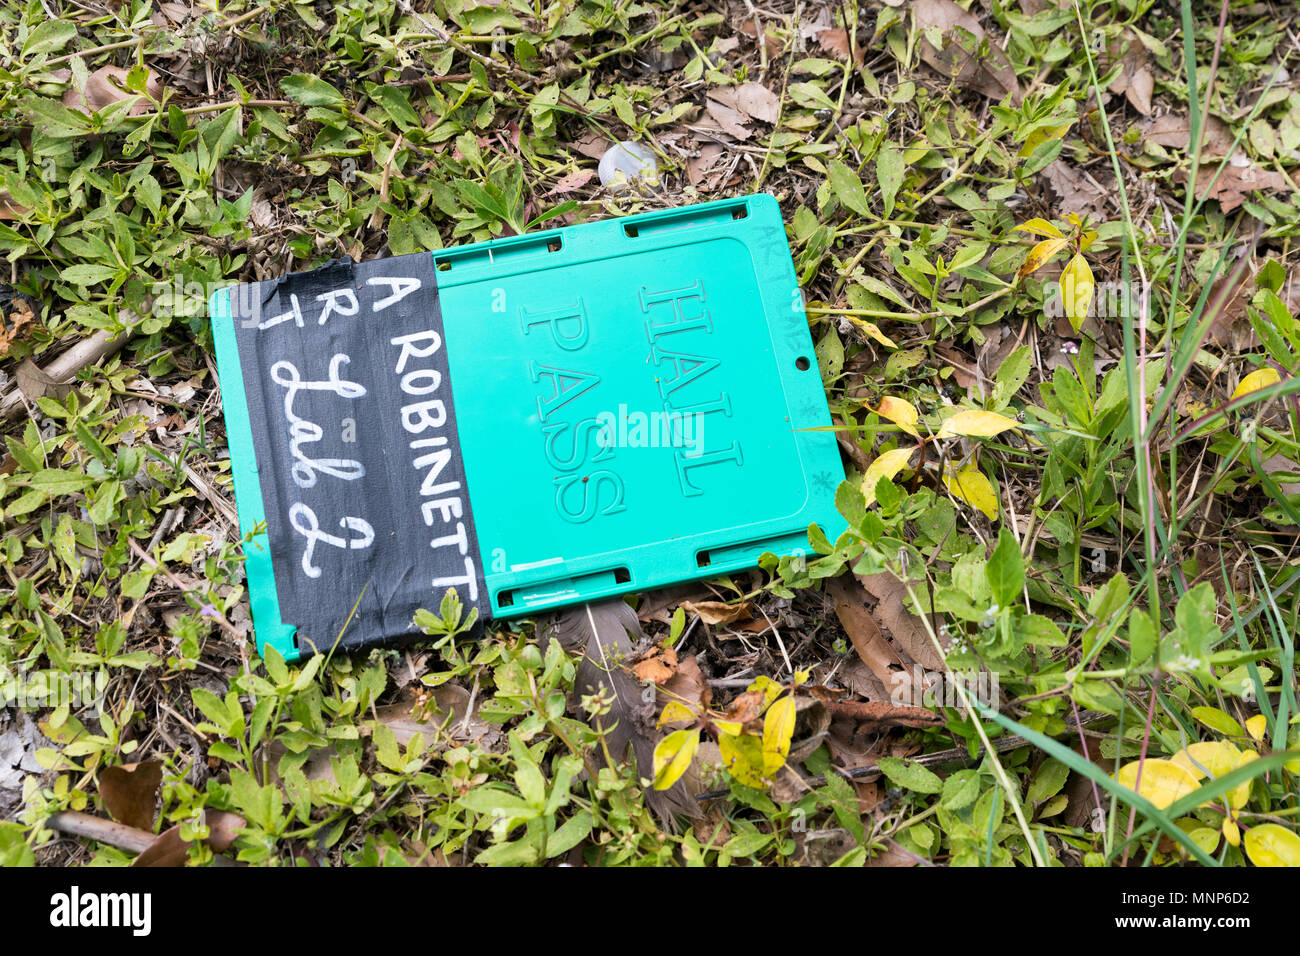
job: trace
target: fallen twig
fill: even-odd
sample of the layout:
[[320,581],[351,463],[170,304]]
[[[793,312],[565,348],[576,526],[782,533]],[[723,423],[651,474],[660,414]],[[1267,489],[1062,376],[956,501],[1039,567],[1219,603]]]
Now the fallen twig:
[[155,834],[79,811],[65,811],[54,814],[45,821],[46,828],[66,834],[90,839],[138,854],[148,848],[158,838]]
[[[160,844],[172,831],[159,835],[87,813],[76,811],[63,811],[53,815],[45,821],[45,828],[69,835],[86,838],[140,855]],[[211,863],[218,867],[234,867],[235,862],[215,852]],[[164,865],[155,860],[148,862],[141,860],[141,865]],[[222,845],[212,847],[217,850],[224,849]],[[235,815],[226,813],[229,818]]]
[[[44,376],[53,382],[61,384],[69,383],[83,369],[96,364],[120,351],[130,336],[127,332],[114,333],[104,330],[98,330],[90,336],[80,341],[52,361],[41,370]],[[23,395],[16,382],[11,391],[0,400],[0,417],[8,421],[16,418],[25,408]]]

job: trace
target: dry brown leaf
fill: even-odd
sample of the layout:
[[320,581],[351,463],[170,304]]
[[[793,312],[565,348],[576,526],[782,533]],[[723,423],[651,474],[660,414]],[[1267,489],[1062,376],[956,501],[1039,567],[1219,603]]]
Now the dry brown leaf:
[[632,663],[632,671],[640,681],[661,684],[670,679],[676,672],[678,665],[678,659],[675,649],[671,647],[653,648],[642,658]]
[[748,691],[739,695],[729,703],[724,713],[724,720],[746,724],[757,719],[760,715],[765,698],[764,690]]
[[562,177],[546,195],[562,194],[574,191],[586,185],[596,174],[596,170],[586,169],[579,169]]
[[780,117],[780,100],[777,95],[759,83],[750,82],[736,88],[736,108],[750,118],[774,125]]
[[[765,26],[763,41],[770,58],[778,55],[784,50],[784,42],[776,33],[772,26]],[[738,31],[752,40],[756,40],[757,34],[757,29],[754,18],[748,17],[739,24]]]
[[[1016,103],[1021,99],[1021,93],[1014,69],[999,45],[990,41],[986,46],[987,56],[982,60],[977,53],[986,34],[978,19],[950,0],[912,0],[911,8],[914,25],[921,34],[920,52],[922,60],[943,75],[964,86],[969,86],[994,99],[1000,99],[1009,92]],[[934,45],[930,39],[937,34],[940,46]]]
[[406,747],[416,733],[422,733],[429,744],[436,738],[438,729],[446,723],[446,731],[454,740],[463,741],[476,740],[491,732],[493,728],[477,716],[477,707],[482,698],[475,701],[475,710],[470,713],[471,693],[459,684],[445,683],[429,690],[433,707],[417,710],[408,702],[377,707],[377,717],[392,730],[398,743]]
[[[1188,151],[1190,139],[1190,117],[1185,114],[1165,114],[1144,125],[1143,140],[1163,146]],[[1220,158],[1227,156],[1234,139],[1231,126],[1210,113],[1204,121],[1201,152],[1202,159],[1213,157]]]
[[881,626],[887,629],[897,648],[928,671],[942,671],[944,667],[943,659],[934,646],[924,621],[908,609],[906,587],[896,578],[889,572],[860,578],[864,588],[879,600],[874,614]]
[[713,170],[724,151],[722,145],[715,143],[709,143],[700,147],[697,155],[688,159],[686,163],[686,170],[688,182],[693,186],[699,186],[707,174]]
[[698,582],[694,582],[657,589],[645,595],[637,609],[638,619],[642,622],[657,621],[664,624],[670,624],[673,613],[681,604],[706,599],[713,593]]
[[[1245,165],[1237,165],[1230,161],[1215,180],[1216,168],[1202,168],[1197,171],[1197,199],[1216,199],[1225,215],[1241,206],[1250,193],[1258,191],[1265,192],[1289,188],[1290,180],[1281,173],[1266,169],[1249,162]],[[1186,176],[1182,175],[1181,180],[1185,182]]]
[[279,222],[275,207],[267,198],[260,188],[255,190],[250,206],[249,217],[249,223],[258,231],[263,232],[271,230]]
[[[132,862],[132,867],[177,867],[184,866],[188,858],[189,843],[181,837],[181,826],[177,825],[164,832]],[[246,825],[244,818],[232,812],[208,809],[204,811],[206,825],[210,831],[206,843],[214,853],[222,853],[231,846],[239,833]]]
[[[1253,277],[1248,273],[1226,297],[1221,308],[1214,312],[1207,334],[1207,341],[1236,354],[1258,346],[1259,339],[1249,321],[1247,308],[1255,290]],[[1225,291],[1229,276],[1222,276],[1211,287],[1208,303],[1212,306]]]
[[753,133],[744,125],[749,118],[737,108],[736,92],[727,88],[717,88],[709,92],[705,105],[706,112],[720,130],[738,140],[748,139]]
[[167,24],[158,22],[159,18],[164,17],[177,27],[184,24],[194,12],[190,5],[173,2],[162,2],[156,4],[154,15],[154,22],[161,27]]
[[752,605],[748,602],[742,602],[737,604],[715,601],[703,601],[699,602],[686,602],[682,605],[687,611],[697,614],[707,625],[728,625],[736,622],[750,619],[753,615]]
[[24,329],[32,325],[34,318],[32,306],[24,295],[17,294],[7,287],[2,287],[0,291],[0,302],[4,303],[4,314],[0,318],[0,358],[7,356],[12,344],[20,339]]
[[929,864],[924,859],[908,851],[895,841],[887,838],[885,848],[868,857],[863,865],[867,867],[914,867],[921,864]]
[[[805,831],[795,834],[795,840],[801,849],[796,851],[796,859],[802,867],[828,867],[859,845],[857,839],[847,830],[840,828]],[[787,802],[793,802],[801,797],[804,793],[791,789],[788,795],[791,799]],[[774,798],[781,799],[777,794],[777,789],[773,788]]]
[[[1059,819],[1066,826],[1083,828],[1098,832],[1091,828],[1099,819],[1095,811],[1099,807],[1103,808],[1102,820],[1109,801],[1107,793],[1086,776],[1072,770],[1062,791],[1068,798],[1067,808]],[[1101,753],[1101,746],[1104,736],[1085,730],[1087,742],[1087,754],[1079,738],[1070,743],[1071,749],[1080,756],[1090,760],[1107,775],[1113,773],[1115,769],[1113,761],[1105,759]]]
[[1019,5],[1023,13],[1027,16],[1031,18],[1048,9],[1055,9],[1061,7],[1068,0],[1019,0]]
[[925,708],[894,704],[887,700],[876,700],[871,702],[840,700],[828,702],[826,706],[834,717],[847,717],[860,722],[881,726],[903,727],[920,729],[938,726],[944,723],[944,717]]
[[836,679],[855,695],[867,700],[884,700],[889,698],[889,691],[886,685],[878,679],[865,662],[859,659],[851,659],[844,662],[836,673]]
[[875,726],[859,722],[848,716],[837,718],[833,716],[826,740],[827,745],[835,765],[844,770],[858,769],[874,765],[879,754],[880,731]]
[[935,351],[948,365],[952,369],[954,381],[962,388],[968,390],[974,389],[982,396],[986,393],[985,386],[991,387],[993,383],[980,373],[976,365],[967,357],[952,347],[937,346]]
[[0,220],[16,220],[31,210],[27,207],[23,206],[14,201],[8,191],[0,190]]
[[[658,687],[657,702],[660,709],[672,700],[683,704],[697,714],[703,714],[711,704],[711,688],[700,669],[696,656],[692,655],[680,660],[675,673]],[[685,720],[666,723],[664,727],[672,729],[683,729],[691,724]]]
[[1075,214],[1094,220],[1103,220],[1107,218],[1110,198],[1106,190],[1095,182],[1093,177],[1085,174],[1059,157],[1042,170],[1040,175],[1045,178],[1059,198],[1056,208],[1059,214]]
[[112,818],[125,825],[148,831],[152,831],[162,773],[161,761],[151,760],[142,762],[104,768],[99,775],[99,793],[106,809]]
[[599,160],[613,145],[612,141],[596,133],[589,133],[568,145],[570,149],[588,158]]
[[125,88],[128,70],[114,66],[106,66],[93,71],[86,80],[84,89],[76,88],[75,81],[63,95],[63,106],[95,113],[114,103],[131,98],[138,100],[129,109],[129,115],[139,115],[153,111],[154,107],[150,100],[160,100],[165,88],[156,73],[150,70],[147,75],[145,86],[148,98]]
[[[817,44],[823,51],[835,54],[844,61],[850,57],[851,46],[847,32],[844,28],[826,28],[817,33]],[[860,66],[864,63],[865,52],[861,44],[859,43],[854,60],[854,66]]]
[[1274,477],[1283,493],[1289,495],[1300,493],[1300,481],[1296,481],[1296,476],[1300,475],[1300,464],[1281,455],[1275,455],[1264,461],[1263,466],[1264,471]]
[[795,765],[808,758],[826,739],[832,718],[832,713],[826,702],[814,696],[800,694],[795,697],[796,713],[796,724],[787,759],[788,764]]
[[33,404],[41,397],[52,396],[61,399],[72,386],[57,381],[48,375],[28,357],[20,363],[15,373],[15,378],[21,395],[29,402]]
[[985,377],[996,377],[998,371],[1009,356],[1013,352],[1024,343],[1024,337],[1006,325],[984,326],[986,338],[984,344],[977,348],[977,367]]
[[1108,52],[1111,60],[1106,69],[1118,59],[1122,68],[1109,87],[1112,92],[1124,94],[1132,106],[1145,116],[1150,115],[1154,81],[1149,65],[1149,56],[1145,47],[1130,30],[1113,41]]
[[[898,687],[900,681],[911,682],[911,675],[907,673],[905,663],[885,638],[876,620],[867,606],[868,594],[855,579],[847,574],[827,581],[827,592],[834,602],[836,613],[860,657],[882,685],[892,692]],[[907,699],[922,699],[916,695],[909,695]]]

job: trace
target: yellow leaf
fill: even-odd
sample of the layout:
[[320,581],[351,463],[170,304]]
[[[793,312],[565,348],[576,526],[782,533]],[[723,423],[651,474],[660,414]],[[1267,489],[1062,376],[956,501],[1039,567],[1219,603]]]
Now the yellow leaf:
[[1015,231],[1023,231],[1052,238],[1063,239],[1065,238],[1058,228],[1050,222],[1041,218],[1033,218],[1015,227]]
[[796,721],[796,706],[792,696],[787,695],[774,702],[768,709],[764,719],[762,736],[765,773],[770,774],[779,769],[785,762],[788,755]]
[[1235,400],[1254,391],[1262,389],[1280,382],[1280,374],[1271,367],[1265,367],[1257,370],[1245,376],[1231,395],[1231,400]]
[[1232,716],[1217,708],[1204,706],[1192,708],[1190,712],[1192,716],[1208,728],[1224,735],[1241,736],[1245,733],[1242,728]]
[[680,730],[668,735],[657,744],[653,755],[654,775],[654,789],[664,790],[669,788],[678,781],[688,768],[698,748],[700,740],[699,732],[695,730]]
[[[1249,799],[1253,782],[1248,779],[1241,784],[1229,794],[1229,805],[1234,809],[1243,809]],[[1259,754],[1252,750],[1246,750],[1241,753],[1237,763],[1237,768],[1259,758]]]
[[875,489],[881,478],[887,477],[891,479],[895,476],[904,468],[916,449],[912,447],[891,450],[882,454],[868,466],[863,483],[863,490],[866,501],[868,507],[875,502]]
[[974,463],[968,463],[959,470],[949,468],[944,475],[944,482],[952,495],[981,511],[992,520],[996,520],[998,501],[990,482]]
[[1300,837],[1290,830],[1278,824],[1267,823],[1255,826],[1247,831],[1244,838],[1245,851],[1251,862],[1260,867],[1300,867]]
[[880,330],[876,324],[856,316],[847,316],[851,323],[859,328],[870,337],[884,346],[891,348],[896,348],[897,346],[895,342],[883,333]]
[[783,685],[763,675],[759,675],[748,687],[746,691],[751,692],[761,691],[764,696],[762,706],[765,707],[769,705],[780,696],[784,689]]
[[1184,817],[1174,822],[1178,827],[1188,834],[1204,853],[1210,854],[1216,849],[1219,841],[1219,832],[1193,817]]
[[1059,126],[1040,128],[1031,132],[1017,154],[1018,157],[1029,157],[1042,143],[1052,140],[1063,138],[1070,128],[1071,122]]
[[916,408],[910,403],[904,400],[886,395],[881,400],[879,408],[874,410],[878,415],[895,423],[904,431],[918,438],[920,437],[916,427],[919,416]]
[[[1229,741],[1210,741],[1192,744],[1172,756],[1169,761],[1185,769],[1197,782],[1208,773],[1213,778],[1217,778],[1234,770],[1259,756],[1253,751],[1242,752]],[[1230,807],[1241,808],[1248,802],[1251,789],[1251,781],[1246,780],[1227,795]]]
[[723,733],[719,735],[718,742],[720,754],[724,768],[737,780],[743,784],[757,788],[766,788],[769,784],[762,771],[763,756],[759,739],[753,735],[743,735],[735,736]]
[[1148,759],[1142,764],[1140,788],[1135,786],[1140,761],[1133,761],[1120,769],[1117,779],[1121,785],[1136,791],[1161,810],[1197,789],[1196,779],[1184,768],[1168,760]]
[[1060,276],[1059,283],[1065,314],[1069,319],[1073,328],[1077,331],[1087,317],[1094,293],[1095,283],[1092,271],[1082,254],[1076,254],[1070,261]]
[[713,724],[723,735],[738,736],[743,732],[743,723],[738,721],[718,720],[714,720]]
[[658,720],[658,726],[661,727],[665,724],[683,720],[694,721],[697,715],[681,701],[672,700],[666,704]]
[[996,413],[979,410],[965,410],[957,413],[946,420],[942,425],[936,437],[947,438],[958,436],[977,438],[992,437],[1006,430],[1020,427],[1016,421]]
[[1081,252],[1088,250],[1098,237],[1098,231],[1089,231],[1081,234],[1079,248]]
[[[1241,840],[1240,829],[1236,821],[1231,818],[1225,816],[1221,829],[1224,839],[1232,846],[1236,847],[1240,845]],[[1207,850],[1207,853],[1213,851]]]
[[1031,250],[1028,256],[1018,271],[1017,278],[1022,278],[1038,270],[1067,244],[1068,240],[1064,237],[1046,239],[1036,244]]
[[1037,813],[1036,819],[1046,819],[1056,815],[1063,811],[1069,805],[1069,795],[1062,793],[1050,799]]
[[1267,729],[1267,717],[1261,713],[1248,719],[1245,724],[1246,730],[1255,741],[1263,741],[1265,732]]
[[1169,760],[1186,770],[1194,779],[1199,780],[1208,773],[1211,777],[1218,777],[1236,768],[1241,752],[1231,743],[1224,741],[1210,741],[1192,744],[1172,756]]

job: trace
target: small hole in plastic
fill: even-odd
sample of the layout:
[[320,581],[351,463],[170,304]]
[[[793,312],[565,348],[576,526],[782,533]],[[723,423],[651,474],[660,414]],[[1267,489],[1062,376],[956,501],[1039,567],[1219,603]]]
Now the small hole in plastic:
[[452,263],[447,260],[439,260],[436,265],[437,271],[449,271],[452,267]]
[[548,251],[553,252],[561,251],[562,245],[562,241],[557,238],[548,242],[547,247]]
[[508,590],[500,593],[497,598],[498,607],[511,607],[514,603],[513,590]]
[[630,583],[631,578],[629,570],[625,567],[620,567],[615,569],[614,570],[614,578],[616,583],[623,584]]
[[708,551],[701,551],[697,553],[697,566],[702,568],[710,566],[710,557]]
[[811,367],[811,363],[807,357],[801,356],[795,360],[796,368],[802,371],[806,371]]
[[731,217],[734,220],[739,220],[747,218],[747,207],[741,206],[732,210]]
[[631,238],[635,238],[639,235],[636,227],[632,225],[624,225],[624,231],[627,236]]

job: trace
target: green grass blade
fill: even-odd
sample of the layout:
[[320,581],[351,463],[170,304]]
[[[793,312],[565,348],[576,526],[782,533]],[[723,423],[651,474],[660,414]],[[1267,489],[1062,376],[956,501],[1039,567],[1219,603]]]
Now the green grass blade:
[[[971,703],[983,716],[996,722],[1011,732],[1025,738],[1028,742],[1087,778],[1119,800],[1135,808],[1164,833],[1182,846],[1200,863],[1209,867],[1217,867],[1219,863],[1199,848],[1186,832],[1174,824],[1172,816],[1137,793],[1124,787],[1094,764],[1057,741],[1025,726],[972,699]],[[1229,779],[1227,775],[1219,780]]]

